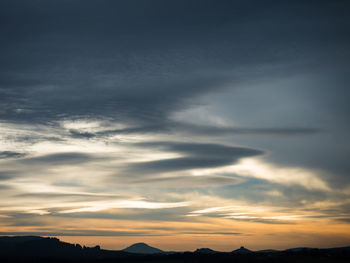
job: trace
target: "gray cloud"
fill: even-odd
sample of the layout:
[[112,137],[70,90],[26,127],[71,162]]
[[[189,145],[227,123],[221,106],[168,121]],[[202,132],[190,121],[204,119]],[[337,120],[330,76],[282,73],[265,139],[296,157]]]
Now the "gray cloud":
[[7,180],[8,180],[17,176],[17,173],[16,173],[12,171],[0,171],[0,181]]
[[222,127],[214,126],[196,125],[184,123],[185,124],[178,124],[174,125],[177,131],[181,131],[185,130],[189,133],[201,135],[227,136],[228,135],[284,135],[288,136],[295,135],[309,135],[316,134],[322,132],[322,129],[306,127],[290,127],[280,128],[276,127],[264,128],[255,128],[233,127]]
[[0,189],[7,190],[12,189],[12,187],[8,185],[0,184]]
[[44,236],[164,236],[165,234],[143,231],[116,231],[104,230],[106,231],[100,230],[86,230],[82,231],[78,230],[66,230],[64,229],[60,230],[52,229],[52,231],[48,230],[47,231],[43,231],[37,230],[39,231],[17,232],[0,232],[0,235],[14,235],[21,236],[25,235]]
[[223,136],[246,135],[283,135],[287,136],[300,135],[310,135],[324,132],[324,130],[318,128],[298,127],[287,127],[283,128],[279,127],[262,128],[234,127],[225,127],[205,125],[198,125],[189,123],[173,121],[165,121],[160,124],[154,125],[149,125],[119,129],[108,130],[100,131],[95,133],[87,132],[82,132],[74,130],[69,131],[73,138],[85,138],[89,139],[95,137],[102,137],[123,134],[151,134],[174,133],[195,134],[198,136]]
[[214,187],[226,185],[231,185],[238,184],[242,182],[242,180],[236,177],[214,175],[196,176],[181,176],[178,175],[173,177],[159,177],[151,176],[153,177],[146,176],[139,178],[135,178],[133,177],[129,178],[125,178],[126,182],[138,185],[146,185],[150,187],[155,187],[178,188],[187,188],[210,187]]
[[48,226],[49,224],[49,223],[42,219],[36,217],[32,218],[23,216],[24,215],[19,214],[17,218],[12,217],[11,220],[10,226],[20,227],[27,226],[32,226],[39,227]]
[[189,220],[185,215],[190,212],[190,208],[186,207],[179,207],[177,208],[166,208],[153,210],[140,208],[136,209],[131,208],[117,209],[111,209],[107,212],[89,212],[67,213],[59,213],[58,214],[59,210],[50,210],[51,216],[59,218],[86,218],[107,219],[122,220],[145,221],[149,220],[154,221],[174,221],[174,220],[183,222]]
[[107,198],[119,199],[124,197],[125,196],[117,195],[111,195],[97,194],[89,193],[91,194],[70,193],[59,193],[45,192],[42,192],[38,193],[28,193],[18,194],[14,197],[38,199],[44,199],[42,198],[49,199],[58,199],[63,200],[61,199],[80,200],[98,200],[102,199],[103,200]]
[[288,220],[269,219],[258,218],[244,219],[238,219],[236,218],[232,220],[247,222],[251,222],[267,224],[295,224],[297,223],[291,220],[288,221]]
[[70,131],[69,129],[69,132],[71,136],[71,137],[76,138],[84,138],[89,139],[95,137],[95,134],[88,132],[82,132],[75,130],[71,129]]
[[19,152],[7,151],[4,151],[0,152],[0,159],[17,158],[21,158],[26,156],[26,154],[24,153]]
[[143,162],[129,164],[129,168],[130,172],[154,173],[158,173],[191,169],[200,168],[206,168],[223,166],[231,164],[235,162],[241,158],[262,155],[264,151],[241,147],[226,146],[218,144],[183,143],[175,142],[152,142],[150,143],[143,143],[135,144],[139,147],[154,149],[159,149],[184,155],[184,157],[173,158],[155,161]]
[[235,232],[198,232],[200,231],[196,232],[192,231],[193,232],[188,231],[190,232],[179,232],[182,234],[196,235],[205,236],[219,235],[232,236],[230,235],[235,236],[244,235],[243,233]]
[[[212,192],[219,196],[230,199],[243,200],[257,204],[262,204],[274,206],[283,206],[288,209],[295,210],[299,208],[305,208],[312,203],[323,202],[327,200],[331,200],[338,202],[347,196],[341,193],[327,192],[321,190],[307,189],[305,187],[298,185],[286,185],[273,183],[265,180],[253,178],[245,178],[240,185],[228,185],[224,188],[217,189],[213,189]],[[277,193],[277,195],[269,194],[270,193]]]
[[90,154],[75,152],[68,152],[66,153],[61,153],[51,154],[23,159],[21,162],[26,165],[69,165],[89,162],[94,160],[98,160],[100,158]]

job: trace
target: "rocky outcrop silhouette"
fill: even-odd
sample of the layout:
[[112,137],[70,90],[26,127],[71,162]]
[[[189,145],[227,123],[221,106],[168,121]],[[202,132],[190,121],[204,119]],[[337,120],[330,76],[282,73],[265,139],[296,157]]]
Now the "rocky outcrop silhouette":
[[111,257],[112,256],[118,254],[122,254],[125,252],[117,251],[109,251],[101,250],[100,246],[90,247],[83,246],[83,247],[79,244],[72,244],[60,241],[58,238],[50,237],[26,236],[16,236],[10,237],[6,236],[4,237],[0,237],[0,256],[12,257],[32,257],[55,258],[92,258],[105,257],[112,253]]

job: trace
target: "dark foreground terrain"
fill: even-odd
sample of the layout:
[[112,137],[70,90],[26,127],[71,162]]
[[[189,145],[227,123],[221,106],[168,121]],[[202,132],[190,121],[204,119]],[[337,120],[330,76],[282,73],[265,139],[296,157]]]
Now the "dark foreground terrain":
[[[242,248],[229,252],[219,252],[205,248],[199,249],[193,252],[165,252],[155,248],[150,247],[145,244],[140,243],[120,251],[104,250],[98,246],[94,247],[83,247],[77,244],[73,244],[62,242],[56,238],[47,238],[31,236],[19,237],[0,237],[0,262],[102,262],[167,262],[171,263],[184,262],[277,262],[302,262],[315,262],[319,263],[328,262],[343,262],[350,263],[350,247],[324,249],[302,248],[298,248],[281,251],[268,250],[255,252]],[[142,253],[137,252],[139,248]],[[127,252],[132,250],[133,253]]]

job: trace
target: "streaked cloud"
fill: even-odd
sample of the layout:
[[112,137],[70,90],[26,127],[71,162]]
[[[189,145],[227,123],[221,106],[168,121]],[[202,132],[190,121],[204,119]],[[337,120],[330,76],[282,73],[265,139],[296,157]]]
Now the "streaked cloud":
[[78,209],[64,210],[60,212],[62,213],[66,213],[87,212],[93,212],[114,208],[131,208],[152,209],[158,209],[171,208],[187,206],[189,204],[185,202],[167,203],[162,203],[150,202],[139,200],[124,200],[126,201],[112,202],[108,203],[108,202],[95,203],[91,204],[87,203],[86,205],[89,207],[77,208]]

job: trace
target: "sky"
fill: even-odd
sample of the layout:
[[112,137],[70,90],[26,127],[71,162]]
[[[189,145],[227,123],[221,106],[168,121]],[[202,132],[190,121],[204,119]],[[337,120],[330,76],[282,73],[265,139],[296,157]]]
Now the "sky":
[[292,1],[212,0],[94,0],[31,0],[2,0],[0,7],[0,235],[31,235],[56,236],[65,241],[111,249],[121,249],[133,243],[144,242],[164,250],[193,250],[202,246],[227,252],[243,245],[251,249],[346,246],[350,244],[350,127],[349,116],[350,37],[349,0],[296,0]]

